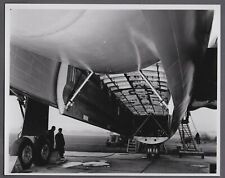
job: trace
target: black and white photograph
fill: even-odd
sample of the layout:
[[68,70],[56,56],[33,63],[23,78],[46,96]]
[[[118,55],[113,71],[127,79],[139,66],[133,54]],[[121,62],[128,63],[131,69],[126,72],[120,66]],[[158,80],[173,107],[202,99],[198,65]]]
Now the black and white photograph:
[[4,175],[26,175],[125,176],[219,176],[221,167],[220,162],[220,96],[221,76],[220,71],[221,57],[221,19],[220,5],[210,4],[191,5],[167,4],[38,4],[23,4],[5,3],[5,88],[4,143]]

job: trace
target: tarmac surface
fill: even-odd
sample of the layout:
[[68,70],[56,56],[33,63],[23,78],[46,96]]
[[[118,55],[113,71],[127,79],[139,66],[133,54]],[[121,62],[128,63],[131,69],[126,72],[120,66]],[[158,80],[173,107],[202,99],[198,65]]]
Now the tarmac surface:
[[203,159],[199,156],[188,156],[186,155],[181,158],[177,155],[160,155],[160,157],[156,159],[147,159],[145,154],[131,153],[110,153],[90,152],[86,152],[66,151],[65,155],[65,159],[58,160],[47,165],[43,166],[33,166],[29,169],[22,173],[47,174],[74,174],[97,174],[101,173],[126,174],[132,174],[137,173],[141,174],[150,173],[156,173],[160,174],[169,173],[179,173],[188,175],[189,174],[205,174],[205,173],[209,174],[209,168],[210,164],[216,163],[216,157],[212,156],[207,156]]

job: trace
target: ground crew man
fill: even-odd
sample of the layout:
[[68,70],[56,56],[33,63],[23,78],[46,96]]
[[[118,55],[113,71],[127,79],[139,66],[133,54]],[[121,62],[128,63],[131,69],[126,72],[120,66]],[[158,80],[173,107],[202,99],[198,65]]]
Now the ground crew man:
[[63,156],[65,151],[64,150],[65,143],[63,134],[62,133],[62,128],[60,128],[59,127],[58,132],[55,137],[56,145],[56,150],[58,151],[61,158],[64,158],[64,156]]
[[54,136],[55,126],[51,126],[53,127],[49,130],[48,131],[47,136],[50,142],[50,150],[53,150],[54,148]]
[[200,136],[198,132],[195,137],[195,139],[198,145],[199,143],[200,145]]

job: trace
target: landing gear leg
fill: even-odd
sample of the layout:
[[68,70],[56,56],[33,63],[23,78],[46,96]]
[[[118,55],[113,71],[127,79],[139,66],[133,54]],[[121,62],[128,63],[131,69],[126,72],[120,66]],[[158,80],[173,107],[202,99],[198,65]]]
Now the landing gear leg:
[[[46,132],[48,128],[48,120],[49,106],[47,105],[31,99],[26,97],[26,101],[23,100],[25,104],[22,106],[25,108],[22,108],[21,101],[19,100],[21,108],[21,111],[24,118],[23,128],[20,137],[14,143],[12,147],[11,155],[17,156],[20,161],[21,165],[23,169],[29,169],[33,162],[34,163],[39,165],[43,165],[47,163],[49,159],[51,151],[50,148],[50,144],[46,136]],[[25,109],[25,113],[23,112]]]
[[148,145],[147,148],[147,157],[148,159],[157,158],[160,156],[159,150],[159,146],[157,145]]

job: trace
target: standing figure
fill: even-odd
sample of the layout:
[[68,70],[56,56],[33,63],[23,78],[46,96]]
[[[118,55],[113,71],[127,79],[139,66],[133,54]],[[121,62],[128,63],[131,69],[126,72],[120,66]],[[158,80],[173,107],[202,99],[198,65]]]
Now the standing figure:
[[200,136],[198,132],[195,136],[196,143],[199,144],[200,144]]
[[52,151],[54,148],[54,136],[55,126],[51,126],[53,127],[49,130],[48,129],[47,135],[48,140],[49,138],[50,144],[50,150]]
[[62,128],[60,128],[59,127],[58,132],[55,137],[56,145],[56,150],[58,151],[61,158],[64,158],[64,156],[63,156],[65,151],[64,150],[65,143],[63,134],[62,133]]

